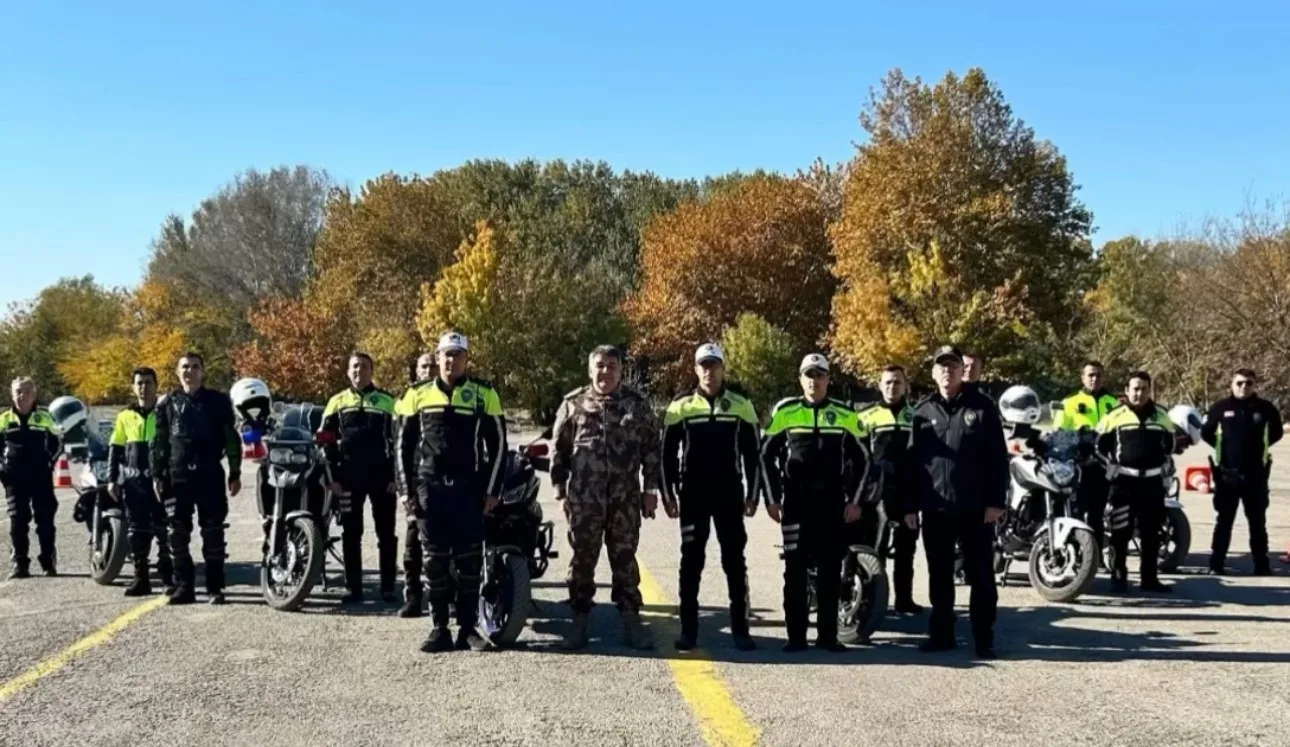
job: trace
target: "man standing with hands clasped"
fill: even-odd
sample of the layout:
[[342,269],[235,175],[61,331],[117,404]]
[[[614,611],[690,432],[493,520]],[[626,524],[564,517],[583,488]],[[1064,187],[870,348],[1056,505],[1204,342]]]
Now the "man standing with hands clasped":
[[[992,400],[963,384],[963,354],[953,346],[942,346],[933,355],[933,376],[938,390],[921,401],[914,410],[907,474],[911,482],[906,491],[922,514],[922,529],[929,576],[929,593],[932,609],[929,624],[929,637],[921,649],[932,652],[955,649],[954,566],[956,540],[962,547],[966,574],[971,588],[970,617],[977,658],[994,659],[993,632],[998,599],[993,570],[993,524],[1003,516],[1008,482],[1008,457],[1002,424]],[[916,516],[910,513],[905,520],[911,525]]]
[[768,514],[782,525],[784,568],[784,606],[788,639],[782,650],[793,653],[807,649],[808,602],[807,598],[808,566],[813,558],[817,572],[818,607],[816,647],[835,653],[847,650],[837,637],[841,567],[846,548],[844,525],[860,521],[864,510],[876,510],[875,506],[861,507],[871,464],[856,411],[828,395],[829,361],[821,354],[806,355],[799,367],[803,396],[785,399],[776,405],[766,432],[762,453],[768,500]]

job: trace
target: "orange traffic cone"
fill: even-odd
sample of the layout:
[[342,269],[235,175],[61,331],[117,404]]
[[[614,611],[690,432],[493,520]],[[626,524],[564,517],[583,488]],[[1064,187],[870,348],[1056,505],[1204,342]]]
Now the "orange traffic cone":
[[1184,485],[1187,490],[1203,493],[1212,493],[1212,476],[1210,467],[1206,466],[1193,465],[1186,468],[1184,476]]
[[69,461],[65,455],[61,455],[57,463],[54,475],[54,488],[69,488],[73,487]]

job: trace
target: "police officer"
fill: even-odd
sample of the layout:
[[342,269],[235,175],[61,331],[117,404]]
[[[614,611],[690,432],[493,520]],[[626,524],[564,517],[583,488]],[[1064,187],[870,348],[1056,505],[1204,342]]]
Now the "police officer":
[[488,644],[476,630],[485,513],[490,513],[499,501],[503,457],[506,445],[504,417],[498,394],[489,383],[467,375],[468,340],[462,335],[451,331],[440,338],[436,351],[439,374],[432,383],[415,389],[408,402],[400,437],[400,462],[405,501],[416,493],[422,517],[418,519],[434,627],[421,649],[428,652],[444,652],[455,647],[449,628],[450,563],[457,571],[456,609],[459,628],[456,649],[483,650]]
[[1243,503],[1249,528],[1251,552],[1255,575],[1270,575],[1266,514],[1269,502],[1270,447],[1283,437],[1283,425],[1281,415],[1275,406],[1255,393],[1257,379],[1252,369],[1242,368],[1232,373],[1231,396],[1218,401],[1210,409],[1202,429],[1202,438],[1216,450],[1211,464],[1215,480],[1214,508],[1217,514],[1209,570],[1211,574],[1222,575],[1238,504]]
[[351,387],[332,396],[324,410],[321,429],[336,436],[325,449],[325,456],[331,468],[333,480],[330,490],[339,497],[343,530],[342,554],[348,591],[341,604],[352,604],[362,600],[362,558],[363,502],[370,499],[373,523],[377,537],[381,595],[384,602],[394,601],[397,549],[395,530],[394,462],[392,445],[393,421],[396,401],[390,393],[375,386],[372,381],[373,361],[366,353],[355,352],[348,359],[348,371]]
[[748,583],[744,553],[747,537],[743,517],[755,515],[760,472],[758,421],[752,401],[725,387],[724,353],[717,344],[704,344],[694,353],[698,388],[675,399],[665,413],[663,431],[663,504],[668,517],[680,516],[681,531],[680,592],[681,636],[675,641],[678,651],[695,648],[698,629],[698,595],[710,529],[715,524],[730,600],[731,633],[737,649],[746,651],[756,649],[749,632]]
[[[1097,361],[1087,361],[1081,369],[1081,390],[1062,400],[1060,409],[1053,417],[1053,427],[1060,430],[1076,431],[1086,429],[1096,430],[1101,420],[1112,410],[1120,405],[1119,399],[1102,387],[1104,367]],[[1079,501],[1085,512],[1085,517],[1100,547],[1105,540],[1105,513],[1109,486],[1101,469],[1086,469],[1081,472],[1079,488]]]
[[[417,521],[419,510],[415,496],[409,495],[402,502],[405,514],[404,550],[402,560],[404,575],[404,603],[398,612],[399,617],[410,618],[421,617],[424,601],[424,589],[421,539]],[[417,389],[432,382],[437,373],[434,353],[423,353],[416,361],[412,368],[411,382],[396,406],[396,433],[401,432],[404,418],[411,413],[411,403]]]
[[[904,494],[905,478],[902,472],[905,467],[914,413],[906,398],[908,383],[905,368],[895,364],[885,367],[878,382],[883,399],[858,410],[861,431],[876,465],[881,465],[884,471],[882,501],[887,520],[898,522],[891,535],[891,554],[894,558],[893,584],[896,611],[906,614],[921,614],[924,608],[914,602],[912,596],[915,551],[919,532],[916,518],[906,521],[906,515],[916,509],[916,505]],[[866,511],[859,524],[863,528],[862,541],[876,548],[881,532],[879,511]]]
[[807,649],[808,602],[807,597],[808,568],[813,561],[817,574],[817,647],[838,653],[847,649],[837,639],[839,591],[842,560],[846,550],[844,525],[860,521],[870,463],[868,451],[862,442],[858,417],[854,409],[828,396],[830,362],[821,354],[806,355],[799,367],[802,396],[785,399],[776,405],[766,430],[762,451],[769,515],[782,525],[784,561],[784,606],[788,639],[783,651],[794,652]]
[[1135,371],[1129,375],[1126,391],[1126,403],[1108,413],[1099,423],[1098,451],[1112,461],[1114,467],[1108,500],[1111,506],[1111,543],[1114,554],[1114,565],[1111,570],[1113,591],[1127,591],[1127,549],[1136,523],[1140,539],[1140,588],[1145,591],[1168,592],[1173,590],[1158,580],[1158,554],[1166,494],[1165,473],[1176,445],[1176,430],[1165,409],[1153,402],[1151,377],[1144,371]]
[[134,578],[125,591],[125,596],[143,596],[151,593],[149,562],[152,540],[156,538],[158,549],[157,571],[166,595],[173,593],[173,573],[164,506],[154,490],[149,460],[149,447],[156,430],[157,374],[152,368],[140,367],[132,371],[132,386],[137,401],[118,413],[109,440],[109,491],[114,499],[121,500],[123,493],[128,519],[128,539],[133,560]]
[[[195,602],[195,569],[189,546],[195,508],[201,533],[206,582],[209,604],[224,604],[225,522],[228,511],[228,495],[236,496],[241,490],[241,445],[232,404],[227,394],[204,387],[204,363],[200,355],[189,351],[179,359],[176,370],[181,384],[158,402],[155,414],[155,432],[150,446],[149,461],[157,494],[162,496],[167,514],[169,538],[174,567],[174,590],[169,599],[169,604],[190,604]],[[227,458],[228,470],[227,477],[219,461]]]
[[56,534],[54,520],[58,504],[54,493],[52,475],[54,463],[62,449],[60,441],[55,432],[55,422],[47,409],[36,406],[37,390],[33,379],[21,376],[12,382],[11,392],[13,407],[0,412],[0,431],[3,435],[3,458],[0,462],[0,481],[4,488],[10,525],[12,570],[9,579],[29,578],[29,527],[34,517],[39,548],[38,562],[46,576],[56,576]]
[[1002,424],[994,403],[981,392],[963,385],[964,355],[953,346],[942,346],[933,354],[933,377],[938,389],[915,406],[907,467],[907,494],[914,497],[922,518],[923,539],[928,568],[930,601],[929,636],[921,649],[932,652],[955,649],[954,572],[956,543],[961,547],[971,594],[969,609],[976,656],[985,659],[995,658],[993,628],[997,611],[997,591],[993,570],[993,524],[1003,516],[1008,482],[1008,459]]

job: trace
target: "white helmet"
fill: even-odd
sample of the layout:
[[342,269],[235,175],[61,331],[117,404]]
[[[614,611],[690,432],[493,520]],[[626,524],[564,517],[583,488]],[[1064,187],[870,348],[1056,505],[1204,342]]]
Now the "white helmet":
[[[89,411],[85,404],[80,400],[71,396],[60,396],[51,402],[48,409],[55,423],[58,435],[66,437],[70,434],[74,434],[78,426],[82,426],[87,422]],[[75,438],[71,440],[80,440],[80,438]]]
[[1007,389],[999,399],[999,408],[1001,416],[1004,422],[1012,424],[1025,424],[1034,425],[1042,419],[1042,408],[1037,394],[1029,387],[1022,385],[1016,385]]
[[1188,438],[1193,445],[1201,442],[1201,429],[1203,422],[1201,415],[1193,406],[1179,404],[1169,410],[1168,416],[1178,430]]
[[236,411],[246,419],[253,421],[263,421],[269,414],[272,403],[270,388],[262,381],[254,378],[244,378],[235,382],[230,389],[230,398]]

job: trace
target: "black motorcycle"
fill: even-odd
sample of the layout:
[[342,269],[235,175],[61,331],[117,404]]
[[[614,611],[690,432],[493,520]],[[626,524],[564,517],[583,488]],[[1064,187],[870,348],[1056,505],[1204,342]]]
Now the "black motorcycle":
[[326,486],[331,482],[319,440],[331,435],[319,432],[323,408],[307,403],[286,407],[273,429],[263,440],[265,457],[261,462],[258,477],[257,501],[265,532],[261,578],[262,595],[273,609],[292,611],[299,609],[319,582],[327,590],[326,563],[328,552],[339,564],[341,560],[336,547],[340,536],[333,536],[333,528],[339,525],[338,508]]
[[[549,471],[548,446],[536,441],[507,451],[503,456],[503,481],[500,502],[485,519],[484,558],[478,617],[481,630],[497,646],[512,644],[524,629],[532,606],[531,580],[545,574],[551,559],[559,555],[554,549],[554,522],[544,520],[542,508],[537,499],[539,487],[538,471]],[[545,432],[538,440],[548,436]],[[454,582],[457,574],[453,568]]]

